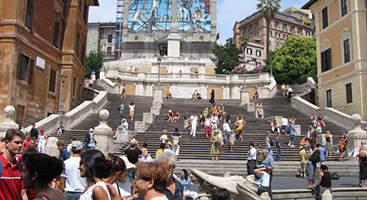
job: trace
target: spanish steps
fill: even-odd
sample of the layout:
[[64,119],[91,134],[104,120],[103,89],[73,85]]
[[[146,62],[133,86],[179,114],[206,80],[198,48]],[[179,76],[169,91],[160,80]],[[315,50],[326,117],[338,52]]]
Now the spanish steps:
[[[142,145],[145,141],[148,145],[148,150],[154,159],[155,151],[159,149],[160,141],[159,139],[162,134],[163,130],[168,130],[169,137],[177,126],[182,135],[179,159],[176,169],[189,168],[196,168],[213,175],[223,175],[224,172],[229,171],[233,174],[242,175],[246,174],[246,168],[244,166],[247,155],[249,142],[265,145],[265,139],[266,133],[270,128],[270,124],[274,117],[285,115],[288,117],[293,116],[296,120],[296,124],[301,125],[301,135],[296,136],[296,144],[300,142],[307,130],[309,123],[309,117],[295,109],[291,107],[289,101],[278,93],[274,98],[251,100],[254,104],[258,101],[263,102],[265,119],[255,118],[254,113],[247,112],[244,107],[239,105],[239,100],[216,100],[217,105],[223,104],[225,112],[231,116],[231,128],[235,130],[234,122],[238,114],[242,114],[246,122],[244,129],[244,141],[236,140],[234,152],[226,148],[219,155],[219,161],[211,161],[210,149],[211,143],[205,136],[203,124],[197,128],[197,134],[195,138],[191,137],[188,129],[183,129],[183,120],[184,115],[190,116],[194,111],[198,114],[211,105],[206,99],[195,101],[188,99],[172,99],[168,100],[164,99],[159,115],[155,116],[153,122],[145,132],[139,132],[134,136]],[[299,151],[296,145],[296,148],[288,146],[289,136],[282,136],[281,141],[283,147],[282,151],[281,162],[276,162],[277,169],[274,174],[293,175],[298,174],[299,158]],[[142,120],[144,112],[149,112],[152,105],[153,97],[127,95],[126,99],[123,99],[126,106],[132,101],[136,104],[135,111],[134,121],[128,120],[128,111],[126,110],[124,114],[129,124],[129,130],[134,130],[134,122]],[[67,136],[71,134],[75,135],[78,140],[84,140],[84,136],[88,129],[99,125],[99,118],[97,114],[93,114],[75,126],[70,130],[66,130],[64,135],[58,137],[67,141]],[[110,111],[110,116],[107,123],[114,129],[120,124],[118,108],[121,100],[120,95],[114,94],[108,94],[108,102],[104,108]],[[342,165],[336,164],[329,167],[331,171],[337,171],[342,175],[357,175],[358,170],[355,163],[346,162]],[[333,143],[335,148],[339,138],[345,130],[330,121],[326,121],[326,127],[323,127],[323,132],[329,130],[333,135],[334,139]],[[167,122],[167,116],[168,110],[178,110],[182,118],[177,122]],[[338,154],[326,158],[326,161],[337,161],[339,158]],[[117,154],[124,154],[123,149],[128,145],[127,143],[122,145]],[[276,154],[276,148],[272,147],[275,156]],[[275,134],[272,134],[272,139],[275,140]]]

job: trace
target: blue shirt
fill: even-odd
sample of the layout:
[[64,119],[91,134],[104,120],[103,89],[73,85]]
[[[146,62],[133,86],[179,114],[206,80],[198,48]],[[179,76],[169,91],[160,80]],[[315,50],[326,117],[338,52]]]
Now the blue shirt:
[[[268,154],[265,159],[263,158],[262,164],[266,165],[266,166],[274,168],[275,167],[274,162],[274,158],[270,155]],[[272,170],[269,171],[272,172]]]
[[290,135],[295,135],[295,131],[296,129],[294,124],[291,124],[290,127]]
[[323,147],[319,147],[320,153],[320,161],[325,161],[325,159],[326,149]]
[[59,158],[65,161],[66,160],[70,158],[70,154],[68,153],[67,149],[64,149],[60,154]]
[[120,110],[123,111],[124,109],[124,105],[120,105]]

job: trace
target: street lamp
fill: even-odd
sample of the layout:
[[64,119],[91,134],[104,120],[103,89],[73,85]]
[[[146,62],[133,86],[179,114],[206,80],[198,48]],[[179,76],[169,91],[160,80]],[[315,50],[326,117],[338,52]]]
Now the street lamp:
[[61,96],[60,109],[58,113],[58,114],[63,115],[64,113],[64,104],[63,100],[64,96],[64,88],[65,80],[67,77],[67,76],[63,74],[59,77],[61,77],[62,85]]
[[162,60],[160,56],[159,55],[157,59],[158,65],[158,81],[157,85],[160,90],[161,83],[160,82],[160,65]]

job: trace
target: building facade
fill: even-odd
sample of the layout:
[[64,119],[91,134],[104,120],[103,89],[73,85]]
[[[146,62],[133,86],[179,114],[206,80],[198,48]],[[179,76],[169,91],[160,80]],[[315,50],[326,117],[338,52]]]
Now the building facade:
[[186,57],[209,58],[211,54],[209,49],[214,46],[216,39],[216,0],[145,0],[139,1],[125,0],[124,5],[121,50],[121,59],[142,58],[149,58],[157,56],[159,54],[162,56],[167,55],[168,43],[167,37],[171,33],[178,33],[180,38],[180,56]]
[[[263,60],[267,57],[265,49],[266,43],[266,23],[264,15],[259,12],[256,12],[250,16],[239,22],[235,22],[233,30],[235,45],[240,48],[242,57],[246,63],[251,63],[254,65],[265,64]],[[292,15],[281,12],[276,14],[274,18],[271,22],[270,29],[270,38],[269,36],[270,43],[269,50],[272,51],[282,46],[285,42],[288,37],[295,34],[298,34],[302,36],[312,36],[312,32],[310,22],[309,24],[310,19],[302,19]],[[243,37],[250,39],[247,46],[245,50],[241,45]]]
[[83,90],[85,49],[89,6],[98,5],[98,0],[15,0],[0,0],[0,13],[2,17],[0,24],[1,28],[0,39],[0,70],[1,81],[0,94],[0,122],[4,119],[3,109],[8,105],[14,106],[16,110],[16,122],[23,127],[59,111],[67,111],[81,103],[81,95]]
[[86,53],[88,54],[91,50],[97,51],[98,48],[101,52],[103,56],[103,60],[105,61],[109,61],[118,59],[118,30],[116,30],[116,23],[114,22],[111,22],[107,23],[88,23],[87,43],[87,49]]
[[348,114],[352,114],[357,113],[361,115],[363,120],[367,120],[367,50],[364,46],[367,42],[367,0],[311,0],[302,7],[310,10],[311,8],[315,18],[314,22],[315,26],[315,36],[317,44],[318,80],[318,102],[320,107],[331,107]]

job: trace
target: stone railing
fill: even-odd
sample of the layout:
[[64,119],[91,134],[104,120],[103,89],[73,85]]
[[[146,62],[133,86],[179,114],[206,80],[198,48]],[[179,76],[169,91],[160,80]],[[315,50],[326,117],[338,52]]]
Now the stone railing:
[[[291,100],[291,106],[295,108],[301,112],[307,115],[316,115],[320,114],[326,119],[334,123],[339,125],[348,130],[350,130],[354,128],[354,123],[351,116],[347,114],[341,112],[335,109],[331,108],[321,108],[312,104],[305,100],[300,97],[292,97]],[[367,127],[367,123],[366,121],[362,121],[361,123],[362,127]]]
[[[107,102],[107,96],[108,92],[104,91],[100,91],[98,95],[91,101],[85,101],[81,104],[75,108],[64,115],[54,114],[53,114],[46,118],[36,123],[36,127],[40,129],[44,129],[45,130],[45,134],[49,134],[53,132],[62,120],[62,122],[64,122],[66,130],[71,128],[87,117],[91,114],[93,113],[97,113]],[[25,129],[28,131],[32,128],[30,126]]]

